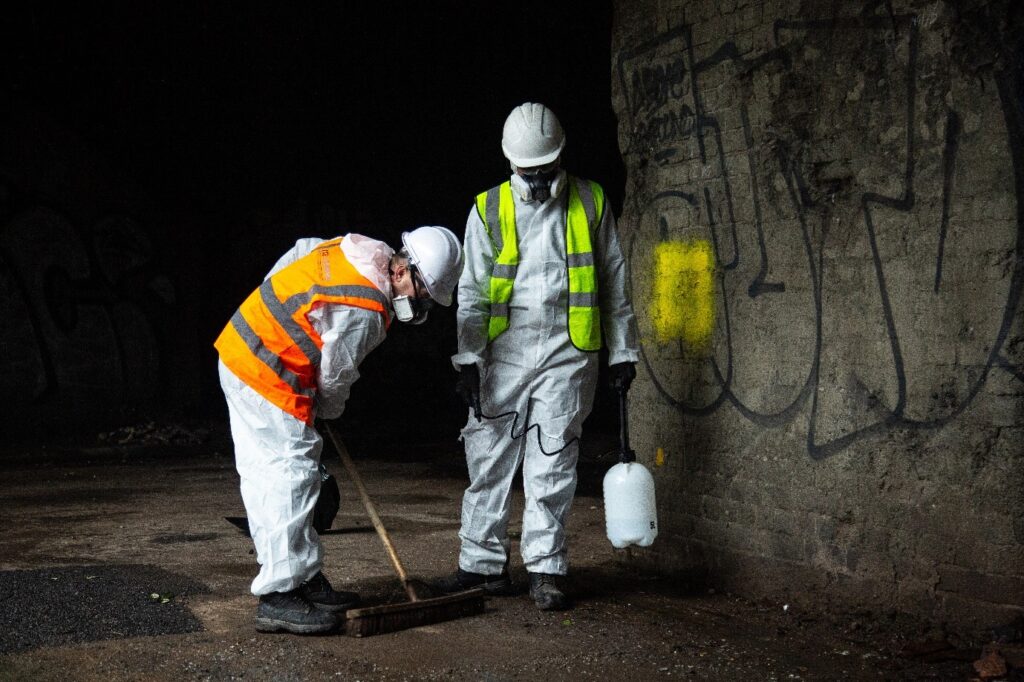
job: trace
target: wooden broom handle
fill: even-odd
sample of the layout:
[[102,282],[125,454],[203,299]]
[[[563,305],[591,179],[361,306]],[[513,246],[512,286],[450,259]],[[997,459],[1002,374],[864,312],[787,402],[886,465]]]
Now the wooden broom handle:
[[392,542],[381,520],[358,472],[345,446],[327,423],[323,422],[325,428],[338,454],[345,469],[355,486],[362,500],[364,506],[376,530],[411,601],[419,601],[418,597],[409,581],[405,570],[400,560]]

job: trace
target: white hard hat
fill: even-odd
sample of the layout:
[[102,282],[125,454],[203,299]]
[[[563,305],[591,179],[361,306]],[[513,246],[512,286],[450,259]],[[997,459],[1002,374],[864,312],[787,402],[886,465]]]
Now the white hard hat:
[[403,246],[411,264],[416,267],[431,298],[442,306],[449,306],[462,271],[463,257],[461,245],[457,237],[448,228],[437,226],[425,226],[402,234]]
[[502,140],[502,149],[506,157],[517,167],[526,168],[545,165],[556,160],[560,154],[565,144],[565,137],[562,127],[554,113],[543,104],[527,102],[513,109],[505,121]]

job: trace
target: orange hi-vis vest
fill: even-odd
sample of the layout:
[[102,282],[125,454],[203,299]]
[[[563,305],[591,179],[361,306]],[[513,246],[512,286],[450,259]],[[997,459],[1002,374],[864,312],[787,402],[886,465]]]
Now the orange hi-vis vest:
[[311,252],[271,276],[243,302],[214,344],[224,365],[249,386],[282,410],[311,425],[314,419],[314,397],[316,393],[323,341],[310,322],[308,315],[314,307],[327,303],[348,305],[378,312],[384,316],[386,328],[390,323],[390,301],[385,294],[351,265],[340,248],[342,238],[322,242]]

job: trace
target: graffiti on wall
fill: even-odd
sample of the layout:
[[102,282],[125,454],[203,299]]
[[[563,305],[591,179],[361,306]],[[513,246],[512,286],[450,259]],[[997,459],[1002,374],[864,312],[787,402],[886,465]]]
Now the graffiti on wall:
[[[0,331],[4,353],[0,383],[6,414],[20,414],[30,428],[29,416],[42,412],[51,423],[80,424],[96,419],[104,419],[153,402],[160,372],[160,346],[151,318],[154,309],[175,303],[175,288],[166,276],[152,269],[154,250],[147,236],[133,220],[120,214],[103,217],[84,232],[53,208],[17,200],[11,187],[0,185],[4,202],[0,232],[0,307],[4,321]],[[18,424],[10,423],[3,431],[18,432]]]
[[[685,414],[707,415],[729,404],[750,421],[767,427],[787,425],[807,414],[807,451],[816,460],[836,454],[858,440],[899,428],[939,428],[962,414],[996,372],[1024,381],[1007,348],[1024,281],[1020,175],[1024,172],[1024,114],[1020,106],[1021,74],[991,71],[968,78],[937,58],[923,66],[923,36],[918,16],[775,22],[772,47],[759,54],[742,53],[729,41],[698,60],[689,26],[677,27],[618,55],[618,78],[626,109],[619,141],[631,170],[628,209],[637,219],[627,245],[632,271],[651,275],[634,288],[651,294],[641,319],[644,362],[661,396]],[[989,199],[974,203],[972,184]]]

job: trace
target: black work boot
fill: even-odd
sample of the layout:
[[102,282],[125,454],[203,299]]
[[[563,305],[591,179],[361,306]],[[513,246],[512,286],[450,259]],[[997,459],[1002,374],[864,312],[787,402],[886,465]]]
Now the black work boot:
[[301,587],[287,592],[276,592],[259,596],[256,619],[256,630],[260,632],[276,632],[281,630],[297,634],[314,634],[327,632],[335,628],[337,624],[336,617],[328,612],[317,608],[302,594]]
[[569,601],[565,594],[559,589],[556,580],[559,576],[549,574],[529,572],[530,594],[539,609],[544,610],[563,610],[569,608]]
[[460,567],[454,574],[441,579],[435,583],[435,587],[444,594],[456,593],[476,588],[482,588],[488,595],[503,596],[511,595],[513,590],[511,580],[506,570],[494,576],[463,571]]
[[300,585],[299,590],[304,597],[319,609],[332,612],[342,612],[353,607],[359,602],[360,598],[358,594],[351,592],[334,590],[326,577],[320,571],[316,575]]

